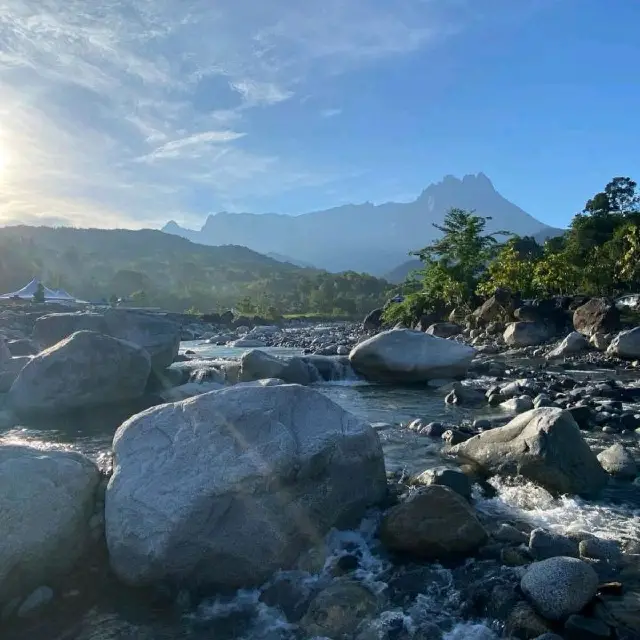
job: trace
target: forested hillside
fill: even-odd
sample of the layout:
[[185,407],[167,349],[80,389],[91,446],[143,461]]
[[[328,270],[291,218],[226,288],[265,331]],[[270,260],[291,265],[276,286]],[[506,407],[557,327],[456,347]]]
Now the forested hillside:
[[17,226],[0,229],[0,293],[16,290],[34,277],[40,277],[49,287],[65,289],[77,297],[91,300],[127,297],[135,304],[163,307],[177,312],[192,308],[203,312],[223,309],[238,305],[264,314],[291,313],[363,314],[376,307],[384,300],[389,287],[386,282],[368,275],[351,272],[334,274],[281,262],[239,246],[206,246],[195,244],[183,238],[151,230],[131,231]]

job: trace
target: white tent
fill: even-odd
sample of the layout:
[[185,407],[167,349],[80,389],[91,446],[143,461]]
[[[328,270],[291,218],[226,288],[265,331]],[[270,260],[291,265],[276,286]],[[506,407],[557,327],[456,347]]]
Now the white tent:
[[[28,300],[32,300],[34,295],[37,291],[41,282],[35,278],[22,288],[17,291],[0,295],[0,299],[13,299],[18,298]],[[44,287],[44,295],[45,301],[68,302],[76,302],[75,298],[63,290],[52,290],[45,286]]]

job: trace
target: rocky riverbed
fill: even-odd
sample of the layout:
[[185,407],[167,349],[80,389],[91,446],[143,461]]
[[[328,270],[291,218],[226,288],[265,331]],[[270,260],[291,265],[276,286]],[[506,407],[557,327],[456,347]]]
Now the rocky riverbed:
[[[533,638],[554,633],[565,638],[636,638],[640,632],[640,500],[637,479],[640,388],[633,359],[620,357],[617,334],[606,338],[605,350],[568,332],[531,345],[508,344],[515,329],[432,327],[428,333],[402,330],[379,334],[355,324],[285,327],[218,327],[112,313],[36,320],[33,331],[2,344],[5,385],[0,443],[0,528],[5,544],[0,556],[0,594],[4,637],[103,640],[119,638],[449,638]],[[28,341],[33,353],[20,355],[11,352]]]

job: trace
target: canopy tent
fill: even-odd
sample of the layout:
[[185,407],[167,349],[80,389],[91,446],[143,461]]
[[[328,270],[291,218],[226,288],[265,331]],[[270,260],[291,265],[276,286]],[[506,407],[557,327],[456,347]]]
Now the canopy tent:
[[[34,295],[37,291],[41,281],[35,278],[22,288],[14,292],[4,294],[0,295],[0,299],[13,299],[18,298],[28,300],[32,300]],[[76,299],[64,290],[53,290],[43,285],[44,289],[44,295],[45,301],[68,302],[76,302]]]

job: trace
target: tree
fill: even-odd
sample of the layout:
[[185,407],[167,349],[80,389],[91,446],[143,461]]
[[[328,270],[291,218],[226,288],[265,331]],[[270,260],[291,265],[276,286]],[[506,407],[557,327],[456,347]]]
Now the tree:
[[256,305],[251,299],[250,297],[246,296],[237,302],[237,304],[235,305],[238,312],[244,315],[255,315],[257,311]]
[[537,260],[523,258],[517,249],[517,242],[509,241],[500,251],[495,258],[488,266],[486,278],[478,287],[478,294],[488,297],[492,295],[497,288],[506,288],[513,292],[518,292],[525,297],[535,297],[537,289],[534,285],[534,268]]
[[635,289],[640,282],[640,225],[634,223],[630,223],[621,230],[622,246],[622,250],[616,266],[618,267],[621,280],[627,284],[627,289]]
[[497,235],[511,235],[504,230],[488,234],[484,233],[487,221],[492,218],[477,216],[471,211],[453,208],[446,215],[443,225],[433,225],[444,235],[426,247],[411,254],[418,256],[425,266],[422,272],[422,280],[423,294],[438,300],[448,306],[453,306],[468,303],[473,298],[479,281],[487,265],[495,255],[498,248]]
[[42,283],[38,283],[36,290],[33,295],[33,301],[37,303],[44,303],[45,301],[45,291],[44,287]]

